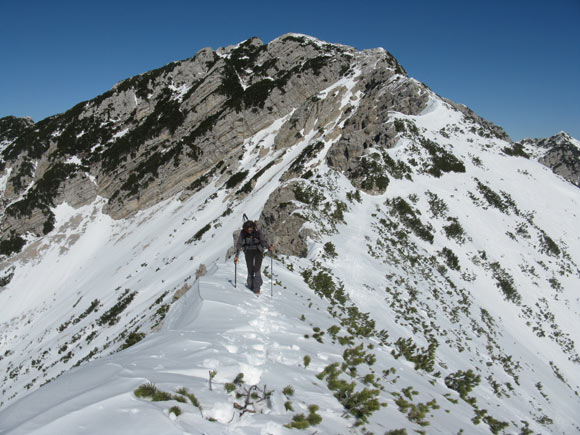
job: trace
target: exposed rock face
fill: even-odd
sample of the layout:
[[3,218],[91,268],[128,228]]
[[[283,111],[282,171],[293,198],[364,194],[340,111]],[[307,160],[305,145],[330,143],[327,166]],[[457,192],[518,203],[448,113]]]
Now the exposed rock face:
[[[287,34],[265,44],[257,38],[216,50],[204,48],[193,57],[123,81],[101,96],[79,104],[63,114],[48,118],[35,124],[29,119],[3,118],[0,122],[0,240],[16,240],[26,233],[39,236],[51,230],[54,219],[51,208],[65,201],[75,207],[91,203],[98,195],[109,200],[104,210],[118,220],[176,195],[186,198],[214,177],[223,185],[236,173],[246,140],[276,122],[280,122],[273,149],[277,151],[287,150],[307,138],[311,144],[283,176],[282,181],[309,174],[303,165],[320,152],[319,140],[334,141],[326,153],[325,163],[347,175],[355,186],[371,193],[384,193],[389,177],[381,175],[386,163],[381,161],[380,152],[396,144],[398,133],[389,117],[391,111],[410,115],[419,114],[428,104],[430,92],[424,85],[410,78],[392,55],[382,49],[359,51],[351,47],[326,43],[303,35]],[[304,219],[292,212],[290,191],[275,192],[269,204],[273,209],[264,216],[267,226],[280,236],[285,253],[303,254],[306,236],[300,229]],[[471,112],[473,119],[489,131],[491,125]],[[253,189],[256,180],[249,180],[248,188]]]
[[296,199],[293,188],[293,183],[289,183],[270,196],[259,219],[260,226],[268,237],[275,235],[269,242],[275,245],[277,252],[284,255],[305,256],[307,248],[307,238],[312,235],[312,231],[308,229],[302,228],[307,219],[295,212],[299,207],[296,203]]
[[580,187],[580,142],[563,132],[549,138],[539,139],[526,139],[516,144],[522,147],[532,155],[537,158],[539,162],[548,167],[554,172],[578,187]]

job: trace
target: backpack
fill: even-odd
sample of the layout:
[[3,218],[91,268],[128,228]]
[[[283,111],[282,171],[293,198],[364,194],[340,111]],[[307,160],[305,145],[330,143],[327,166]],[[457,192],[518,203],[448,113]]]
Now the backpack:
[[[244,221],[242,228],[242,232],[244,240],[244,244],[243,246],[244,252],[249,249],[249,250],[258,249],[262,252],[262,248],[260,246],[260,241],[262,237],[261,233],[257,226],[256,222],[249,220],[245,214],[243,216]],[[249,228],[253,228],[253,233],[251,236],[248,231]]]

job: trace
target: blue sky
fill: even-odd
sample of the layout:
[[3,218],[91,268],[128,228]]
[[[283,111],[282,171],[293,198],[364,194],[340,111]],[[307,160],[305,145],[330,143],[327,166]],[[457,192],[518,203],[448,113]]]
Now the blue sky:
[[485,118],[503,127],[515,141],[525,137],[548,137],[563,130],[580,139],[580,0],[428,1],[315,1],[196,1],[192,0],[134,1],[1,1],[0,8],[0,116],[30,116],[36,121],[67,110],[79,102],[93,98],[109,89],[118,81],[193,55],[202,48],[232,45],[255,35],[267,42],[287,32],[305,33],[327,41],[363,48],[383,47],[395,56],[411,76],[423,82],[440,95],[466,105]]

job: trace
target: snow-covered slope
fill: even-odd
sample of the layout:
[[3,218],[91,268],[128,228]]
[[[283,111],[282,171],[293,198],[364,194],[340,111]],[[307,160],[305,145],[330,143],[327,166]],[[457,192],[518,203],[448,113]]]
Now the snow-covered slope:
[[[580,431],[580,377],[578,348],[580,236],[577,231],[580,191],[539,162],[506,151],[514,146],[491,125],[397,73],[384,81],[359,85],[382,51],[354,63],[349,73],[315,94],[306,104],[281,114],[243,140],[231,167],[210,169],[193,190],[183,191],[122,219],[113,219],[107,211],[108,199],[98,196],[89,204],[74,208],[64,201],[52,207],[55,228],[43,237],[31,236],[23,250],[0,263],[0,374],[0,434],[146,433],[289,433],[304,428],[317,433],[574,433]],[[259,298],[244,288],[245,268],[232,263],[231,247],[243,213],[258,221],[280,251],[275,260],[265,259],[265,285]],[[380,111],[369,98],[401,101]],[[409,100],[407,90],[426,98],[424,105]]]

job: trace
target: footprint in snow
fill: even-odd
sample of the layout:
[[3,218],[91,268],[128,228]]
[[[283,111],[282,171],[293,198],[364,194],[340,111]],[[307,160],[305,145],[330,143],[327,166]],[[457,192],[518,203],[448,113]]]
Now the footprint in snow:
[[232,345],[226,345],[228,344],[224,345],[224,346],[228,352],[233,354],[238,353],[239,349],[238,346]]
[[265,353],[258,354],[256,353],[247,353],[246,356],[247,361],[250,366],[256,367],[264,365],[266,362]]

